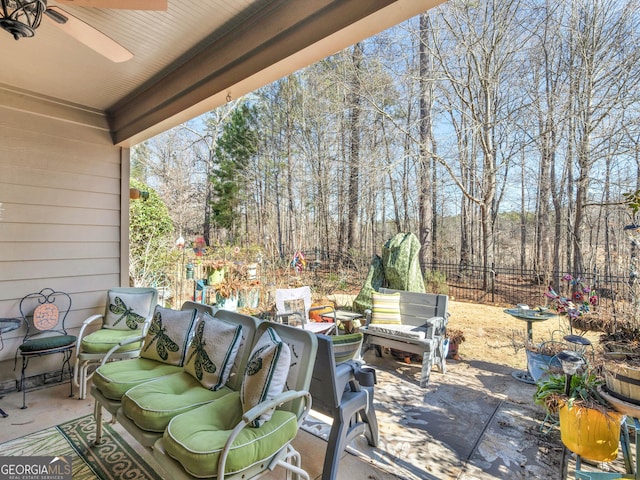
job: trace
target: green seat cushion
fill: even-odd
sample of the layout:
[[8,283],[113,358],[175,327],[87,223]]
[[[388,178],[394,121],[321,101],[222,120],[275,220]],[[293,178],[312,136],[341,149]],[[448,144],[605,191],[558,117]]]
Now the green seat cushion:
[[124,393],[134,386],[169,375],[182,372],[182,368],[177,366],[167,364],[143,358],[130,359],[107,363],[97,368],[93,377],[93,385],[107,398],[113,400],[121,400]]
[[[140,335],[140,332],[135,330],[124,330],[108,329],[104,328],[94,332],[84,337],[81,342],[82,351],[88,353],[105,353],[120,342]],[[142,344],[142,339],[140,341],[122,346],[116,352],[121,352],[134,351],[140,349]]]
[[77,337],[69,335],[55,335],[53,336],[41,337],[28,340],[19,346],[19,350],[24,354],[53,350],[65,347],[70,347],[74,346],[77,339]]
[[227,386],[215,391],[210,390],[202,386],[198,380],[186,372],[159,378],[136,386],[127,391],[122,398],[122,412],[141,429],[153,432],[162,432],[172,418],[179,414],[193,409],[197,407],[221,398],[232,392]]
[[[181,464],[188,473],[196,477],[209,477],[216,476],[220,454],[232,429],[240,422],[243,412],[238,392],[234,392],[217,401],[179,415],[172,419],[164,433],[164,445],[167,453]],[[296,417],[292,412],[276,410],[270,420],[257,427],[245,427],[234,442],[227,458],[225,473],[230,474],[241,471],[257,463],[268,459],[288,443],[295,438],[298,428]]]

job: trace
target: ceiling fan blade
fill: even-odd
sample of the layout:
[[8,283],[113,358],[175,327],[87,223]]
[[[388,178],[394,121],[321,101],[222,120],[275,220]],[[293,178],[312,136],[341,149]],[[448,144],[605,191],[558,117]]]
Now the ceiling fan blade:
[[49,6],[46,11],[46,17],[53,24],[75,39],[109,59],[116,63],[124,62],[133,58],[133,54],[117,42],[76,17],[54,6]]
[[113,9],[144,10],[167,11],[167,0],[56,0],[56,3],[82,7],[106,8]]

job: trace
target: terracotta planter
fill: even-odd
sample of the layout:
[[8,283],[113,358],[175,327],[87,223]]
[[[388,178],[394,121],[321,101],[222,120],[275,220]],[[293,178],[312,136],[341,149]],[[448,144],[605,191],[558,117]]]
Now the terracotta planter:
[[620,438],[620,428],[624,415],[617,412],[603,412],[599,410],[583,407],[575,406],[571,408],[565,403],[560,408],[559,413],[561,440],[566,447],[577,455],[589,460],[601,462],[611,462],[617,458]]
[[448,359],[454,359],[458,360],[459,358],[458,354],[459,344],[455,342],[449,341],[448,344],[448,351],[446,357]]

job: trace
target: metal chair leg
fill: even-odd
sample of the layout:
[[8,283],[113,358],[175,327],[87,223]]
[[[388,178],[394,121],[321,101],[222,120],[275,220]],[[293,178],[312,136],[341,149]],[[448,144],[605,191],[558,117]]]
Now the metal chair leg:
[[23,404],[21,408],[21,409],[25,409],[27,408],[26,401],[26,396],[25,375],[25,371],[28,363],[28,359],[24,356],[23,355],[22,360],[21,376],[20,385],[20,389],[22,390],[23,396]]
[[64,366],[66,362],[68,372],[70,377],[69,381],[70,387],[70,393],[69,397],[73,397],[73,373],[70,361],[72,353],[71,349],[64,352],[64,357],[61,374],[61,384],[63,379]]
[[95,445],[99,445],[102,441],[103,423],[102,425],[103,419],[103,414],[102,407],[101,403],[96,400],[94,403],[94,415],[96,427],[96,436],[94,442]]

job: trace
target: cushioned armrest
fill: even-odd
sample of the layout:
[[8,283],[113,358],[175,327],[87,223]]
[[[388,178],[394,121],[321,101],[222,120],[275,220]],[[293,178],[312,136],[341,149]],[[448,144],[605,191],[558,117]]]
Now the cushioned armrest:
[[139,336],[133,337],[123,340],[119,342],[107,352],[102,360],[101,365],[103,365],[108,362],[111,355],[123,346],[129,344],[143,341],[145,339],[145,335],[141,335]]

